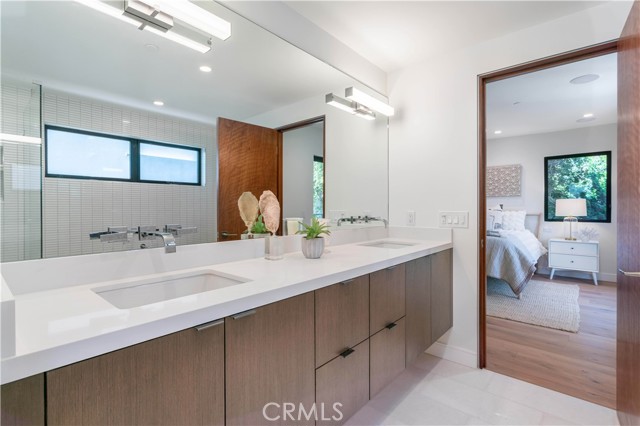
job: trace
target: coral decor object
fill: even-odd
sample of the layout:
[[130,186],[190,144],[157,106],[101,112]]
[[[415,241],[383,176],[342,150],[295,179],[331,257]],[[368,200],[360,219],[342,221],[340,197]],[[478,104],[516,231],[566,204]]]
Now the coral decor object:
[[250,192],[245,192],[238,198],[238,206],[241,218],[244,222],[250,232],[251,229],[256,220],[259,210],[259,203],[257,198]]
[[263,218],[263,220],[268,231],[275,235],[276,231],[278,230],[280,222],[280,205],[276,196],[271,191],[267,190],[262,193],[259,202],[259,208]]

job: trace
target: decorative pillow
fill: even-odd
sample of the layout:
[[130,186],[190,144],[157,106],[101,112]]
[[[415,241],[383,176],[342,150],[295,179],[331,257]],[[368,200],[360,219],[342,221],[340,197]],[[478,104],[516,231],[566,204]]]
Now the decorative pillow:
[[523,231],[526,229],[525,226],[526,211],[522,210],[518,210],[516,211],[503,211],[502,229],[507,230]]
[[488,210],[487,215],[487,231],[493,231],[498,230],[503,228],[503,212],[499,210]]

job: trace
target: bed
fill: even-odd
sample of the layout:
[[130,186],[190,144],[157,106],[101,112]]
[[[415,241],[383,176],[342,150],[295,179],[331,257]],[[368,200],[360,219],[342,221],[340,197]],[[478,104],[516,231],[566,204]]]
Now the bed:
[[521,293],[524,289],[536,270],[536,266],[540,257],[548,252],[537,237],[540,224],[540,214],[526,214],[524,221],[524,229],[516,229],[492,229],[487,236],[486,251],[486,272],[488,276],[502,280],[508,283],[514,294],[519,298]]

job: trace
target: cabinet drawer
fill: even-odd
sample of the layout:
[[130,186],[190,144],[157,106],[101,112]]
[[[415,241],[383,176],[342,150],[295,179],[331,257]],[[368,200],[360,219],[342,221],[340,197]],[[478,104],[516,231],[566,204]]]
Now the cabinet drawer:
[[598,244],[592,243],[587,243],[567,241],[568,242],[560,241],[549,241],[549,250],[551,253],[564,254],[576,255],[589,256],[598,256]]
[[[369,398],[369,339],[352,348],[353,352],[346,357],[340,356],[316,370],[316,407],[320,414],[324,406],[325,421],[318,415],[317,425],[327,424],[338,425],[343,423],[368,402]],[[337,407],[338,411],[333,409]]]
[[372,398],[398,375],[405,369],[405,319],[403,318],[387,327],[370,337],[370,398]]
[[400,264],[393,267],[374,272],[370,276],[370,334],[372,335],[381,330],[388,324],[397,320],[405,316],[405,264]]
[[549,255],[549,267],[553,268],[557,268],[598,272],[598,258],[591,256],[578,256],[563,254],[557,254],[553,253]]
[[346,349],[356,345],[369,337],[369,276],[365,275],[348,281],[320,289],[315,292],[316,367],[319,367],[337,356]]

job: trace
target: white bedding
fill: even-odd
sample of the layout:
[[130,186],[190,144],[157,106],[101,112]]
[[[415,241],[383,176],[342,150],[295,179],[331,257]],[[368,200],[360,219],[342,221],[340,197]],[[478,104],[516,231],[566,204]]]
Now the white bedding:
[[532,260],[536,263],[541,256],[547,253],[547,249],[542,244],[534,235],[530,230],[500,230],[499,232],[502,237],[518,240],[524,247],[530,255]]

